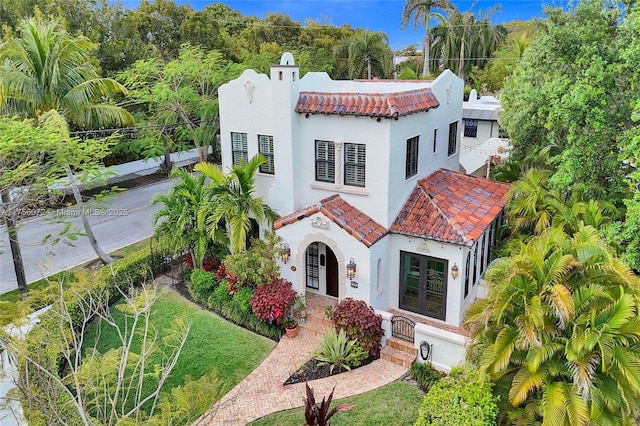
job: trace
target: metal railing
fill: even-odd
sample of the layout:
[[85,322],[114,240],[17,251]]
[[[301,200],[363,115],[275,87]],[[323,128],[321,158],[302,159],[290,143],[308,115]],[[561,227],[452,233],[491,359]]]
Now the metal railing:
[[392,328],[392,336],[404,340],[411,342],[414,342],[415,334],[415,322],[410,319],[406,317],[394,315],[391,320]]

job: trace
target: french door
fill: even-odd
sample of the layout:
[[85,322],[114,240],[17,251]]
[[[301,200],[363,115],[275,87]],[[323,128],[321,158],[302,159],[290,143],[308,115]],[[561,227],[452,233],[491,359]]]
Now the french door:
[[399,307],[403,309],[442,320],[445,320],[446,312],[447,276],[448,264],[446,260],[400,251],[400,292]]

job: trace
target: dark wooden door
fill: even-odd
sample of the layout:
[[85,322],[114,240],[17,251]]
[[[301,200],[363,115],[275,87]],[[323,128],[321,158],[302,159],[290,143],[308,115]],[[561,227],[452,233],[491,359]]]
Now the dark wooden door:
[[338,271],[337,260],[332,250],[327,246],[326,249],[326,294],[334,297],[338,297]]

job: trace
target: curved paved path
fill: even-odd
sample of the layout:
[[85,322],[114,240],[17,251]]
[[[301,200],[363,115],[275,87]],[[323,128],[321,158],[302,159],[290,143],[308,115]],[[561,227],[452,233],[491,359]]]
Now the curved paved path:
[[[320,339],[333,324],[324,318],[324,307],[330,299],[307,294],[308,307],[307,322],[298,326],[298,334],[293,340],[284,336],[270,355],[251,373],[228,393],[194,424],[200,426],[208,425],[223,426],[241,426],[274,412],[304,406],[306,393],[304,383],[284,386],[283,382],[300,366],[310,359],[313,352],[320,347]],[[334,400],[370,391],[396,380],[406,373],[407,369],[382,359],[379,359],[370,364],[348,372],[322,379],[310,381],[309,385],[315,392],[316,399],[321,400],[323,396],[327,396],[335,385]]]

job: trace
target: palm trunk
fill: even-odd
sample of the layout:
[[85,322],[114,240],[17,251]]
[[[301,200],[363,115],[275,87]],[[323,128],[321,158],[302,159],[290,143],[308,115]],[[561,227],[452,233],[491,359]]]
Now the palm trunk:
[[426,78],[430,73],[430,10],[427,10],[426,16],[427,15],[425,24],[426,28],[425,40],[423,45],[424,55],[423,74],[423,78]]
[[[13,262],[18,288],[21,294],[21,298],[24,299],[27,293],[27,285],[22,256],[18,239],[18,235],[15,220],[11,215],[7,213],[4,218],[5,223],[7,230]],[[1,194],[2,203],[6,206],[11,202],[9,195],[6,191]]]
[[367,68],[368,80],[370,80],[372,79],[371,62],[370,58],[368,57],[366,58],[367,62]]
[[69,166],[66,166],[67,174],[77,207],[80,215],[84,230],[94,251],[98,257],[105,265],[113,262],[115,260],[104,252],[98,244],[97,240],[93,231],[85,214],[84,203],[75,177]]
[[465,47],[464,38],[464,34],[461,40],[459,59],[458,76],[464,81],[464,77],[463,73],[464,67],[464,61],[465,53],[464,51]]

